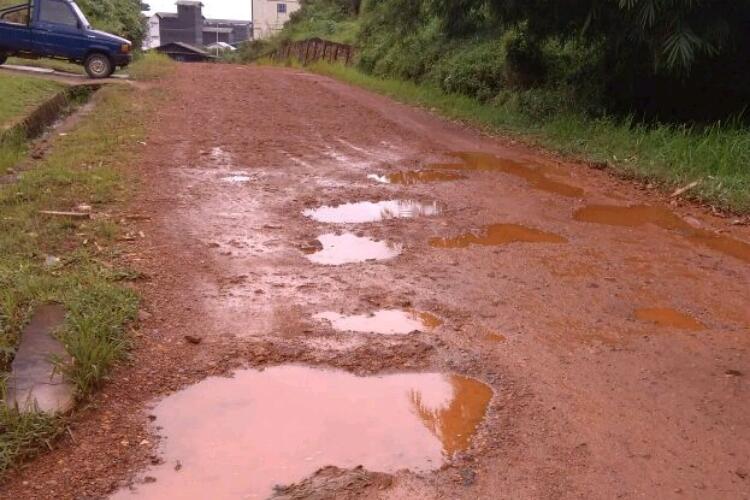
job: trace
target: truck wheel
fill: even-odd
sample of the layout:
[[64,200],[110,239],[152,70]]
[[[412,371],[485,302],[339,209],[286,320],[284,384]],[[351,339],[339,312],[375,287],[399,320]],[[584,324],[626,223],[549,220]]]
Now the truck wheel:
[[88,75],[92,78],[98,79],[99,78],[107,78],[113,73],[114,69],[113,63],[107,55],[96,53],[87,57],[84,63],[84,67]]

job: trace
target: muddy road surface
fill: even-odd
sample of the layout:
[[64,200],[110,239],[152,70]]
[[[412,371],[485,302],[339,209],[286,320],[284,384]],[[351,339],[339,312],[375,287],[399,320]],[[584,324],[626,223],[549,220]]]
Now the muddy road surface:
[[133,358],[79,416],[58,447],[13,475],[1,491],[5,498],[398,498],[746,498],[750,497],[750,230],[692,206],[671,206],[657,194],[583,165],[570,164],[508,140],[498,139],[335,81],[295,70],[217,65],[185,65],[161,84],[140,171],[141,187],[128,214],[145,237],[124,244],[129,264],[140,271],[144,307]]

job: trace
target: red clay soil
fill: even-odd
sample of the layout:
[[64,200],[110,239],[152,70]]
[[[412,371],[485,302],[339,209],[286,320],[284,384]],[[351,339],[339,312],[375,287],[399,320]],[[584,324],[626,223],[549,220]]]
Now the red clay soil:
[[[9,476],[0,490],[2,498],[98,498],[131,484],[149,483],[148,466],[162,462],[158,432],[149,417],[154,401],[213,375],[224,375],[239,367],[265,367],[286,363],[343,369],[361,375],[407,372],[451,372],[478,379],[495,390],[489,409],[469,448],[432,473],[399,472],[385,479],[376,471],[324,469],[318,476],[291,479],[283,498],[750,498],[750,270],[747,251],[750,231],[690,206],[669,206],[657,194],[582,165],[566,163],[508,140],[497,139],[327,78],[287,69],[187,64],[143,97],[158,102],[140,167],[141,190],[128,212],[134,233],[142,231],[146,237],[124,245],[128,262],[145,276],[134,285],[143,293],[145,310],[132,359],[75,419],[70,433],[50,451]],[[442,325],[422,334],[376,336],[337,332],[312,316],[325,311],[362,315],[381,308],[426,311],[442,319]],[[392,199],[438,202],[446,209],[437,215],[346,225],[321,224],[303,216],[303,211],[323,205]],[[321,249],[320,235],[348,231],[402,250],[397,258],[335,266],[318,265],[308,259]],[[587,206],[644,205],[674,212],[683,222],[671,225],[645,220],[576,220],[575,213]],[[431,169],[457,172],[449,176],[393,176],[434,182],[389,185],[368,177]],[[190,491],[175,491],[172,498],[190,498]]]

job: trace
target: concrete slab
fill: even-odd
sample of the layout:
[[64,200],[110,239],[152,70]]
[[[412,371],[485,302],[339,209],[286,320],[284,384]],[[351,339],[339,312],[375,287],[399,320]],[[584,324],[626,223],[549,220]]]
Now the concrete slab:
[[53,332],[64,323],[66,312],[63,306],[58,304],[48,304],[38,308],[28,326],[24,329],[20,346],[11,367],[11,374],[8,380],[8,390],[7,405],[18,406],[21,410],[30,411],[36,410],[48,413],[64,412],[70,410],[74,403],[74,388],[64,381],[62,374],[56,372],[51,359],[55,357],[63,357],[68,356],[62,343],[53,336]]

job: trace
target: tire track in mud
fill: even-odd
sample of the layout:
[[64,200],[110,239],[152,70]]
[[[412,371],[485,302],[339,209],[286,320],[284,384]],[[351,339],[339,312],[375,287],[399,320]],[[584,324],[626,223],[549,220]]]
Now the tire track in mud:
[[[222,438],[222,430],[244,431],[233,422],[204,428],[200,417],[229,404],[227,412],[294,394],[299,385],[281,375],[272,382],[293,384],[286,389],[256,385],[291,363],[310,371],[300,377],[311,385],[286,406],[264,418],[296,432],[309,423],[311,436],[323,436],[314,405],[301,404],[309,393],[316,395],[322,367],[354,385],[431,374],[429,385],[398,389],[413,396],[398,423],[418,416],[424,423],[384,431],[376,440],[379,450],[357,448],[361,432],[325,442],[347,441],[351,452],[335,456],[344,463],[316,462],[314,451],[275,462],[314,458],[280,482],[301,482],[277,494],[299,491],[379,498],[489,498],[610,497],[626,494],[727,496],[743,491],[748,444],[736,438],[750,423],[740,401],[747,397],[749,301],[747,264],[652,225],[625,228],[574,221],[574,212],[593,205],[656,204],[660,201],[600,172],[560,162],[324,78],[283,69],[187,65],[165,82],[141,173],[144,189],[132,211],[152,217],[141,225],[148,238],[129,250],[131,262],[149,278],[139,285],[147,307],[132,365],[122,369],[75,424],[76,442],[67,442],[13,477],[5,491],[57,498],[118,494],[146,498],[160,487],[175,488],[171,476],[191,485],[196,447]],[[380,220],[351,223],[319,222],[303,215],[308,209],[393,200],[445,207],[438,215],[400,218],[381,212]],[[398,257],[333,266],[308,261],[327,243],[321,235],[346,235],[399,246]],[[445,446],[458,434],[465,442],[443,468],[439,452],[421,473],[398,472],[393,462],[367,460],[397,450],[420,432],[428,446]],[[405,311],[402,321],[420,331],[398,335],[340,331],[318,316],[382,322],[382,311]],[[748,232],[686,207],[679,215],[703,229],[748,242]],[[690,331],[638,318],[641,309],[673,309],[706,327]],[[218,473],[227,473],[252,453],[217,445]],[[272,425],[262,437],[267,456],[290,447]],[[356,388],[343,399],[363,407],[384,389]],[[330,419],[348,412],[332,392],[319,392]],[[358,416],[362,429],[400,407],[386,402],[376,406],[382,411]],[[483,421],[483,386],[456,385],[456,380],[478,380],[493,390]],[[166,416],[171,406],[181,419],[210,400],[191,426]],[[395,472],[386,479],[355,467],[362,463]],[[475,244],[494,235],[492,227],[503,229],[494,246]],[[455,240],[460,248],[442,248],[429,242]],[[454,175],[414,176],[407,172],[449,172]],[[277,388],[265,399],[251,400],[268,387]],[[419,312],[437,319],[420,327]],[[340,466],[307,477],[323,464]],[[237,372],[234,382],[214,377]]]

